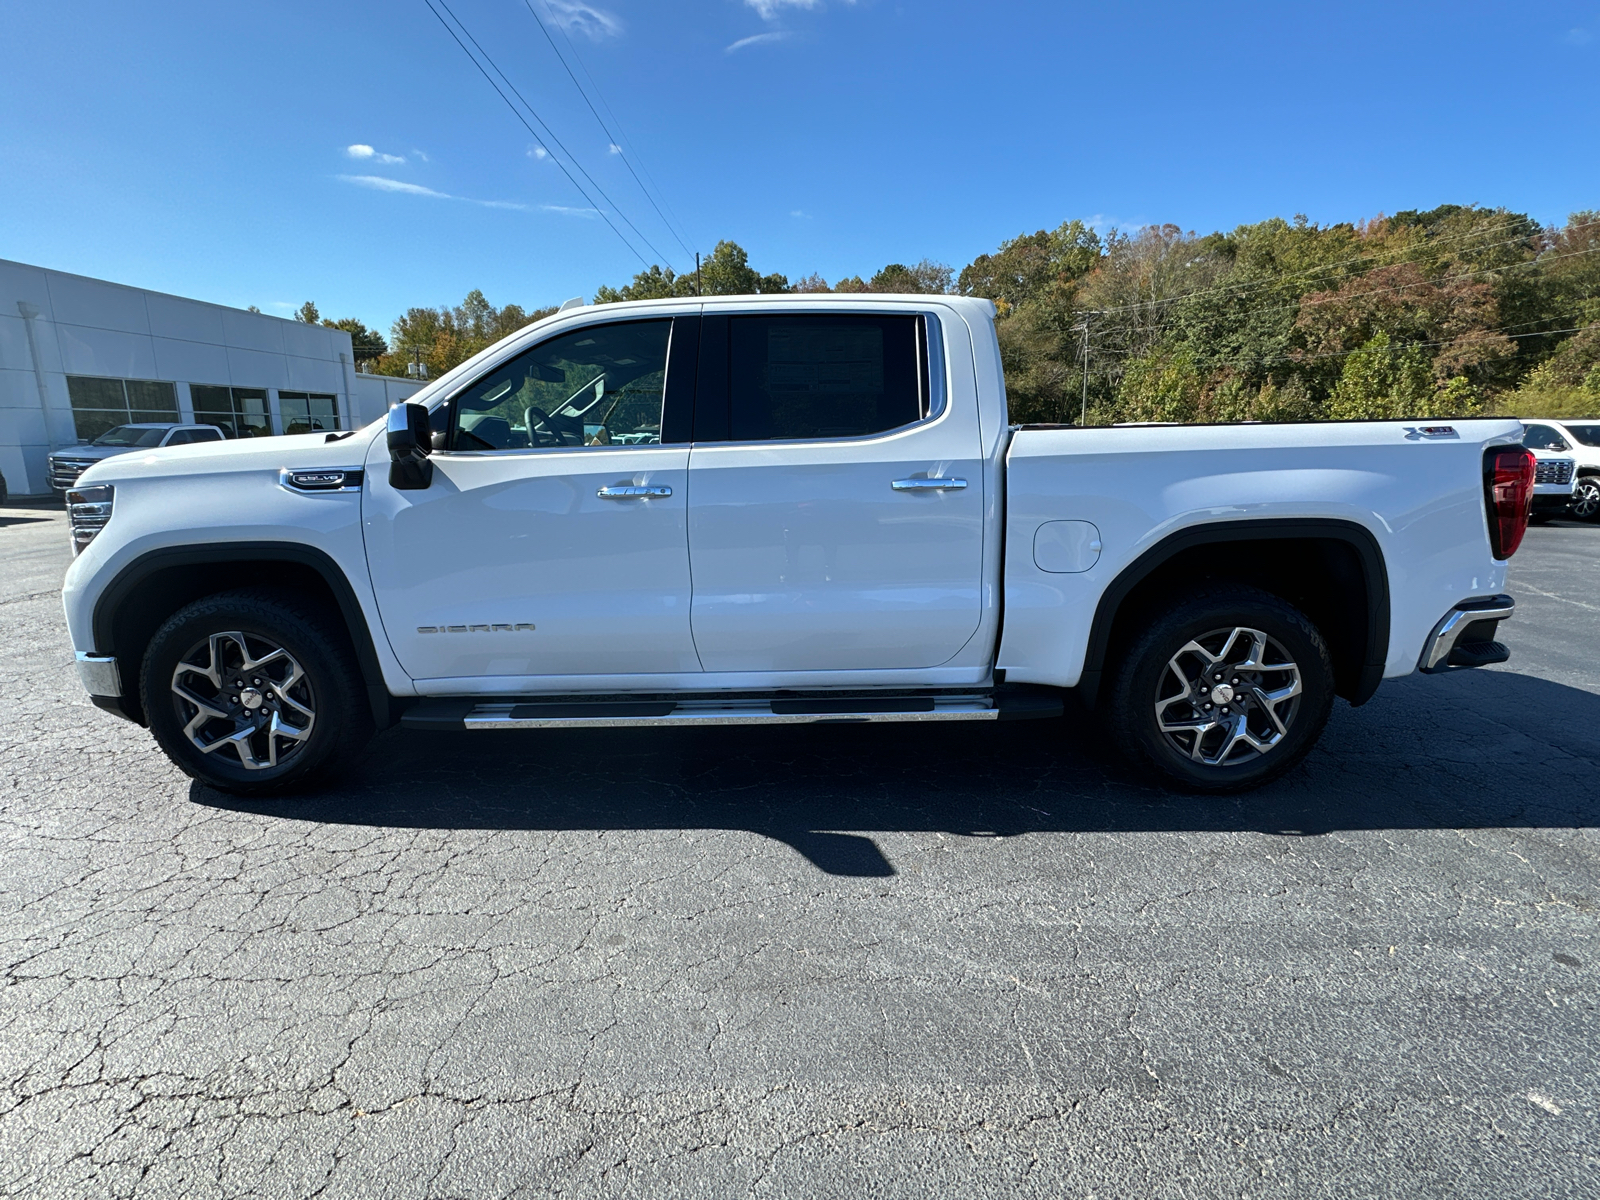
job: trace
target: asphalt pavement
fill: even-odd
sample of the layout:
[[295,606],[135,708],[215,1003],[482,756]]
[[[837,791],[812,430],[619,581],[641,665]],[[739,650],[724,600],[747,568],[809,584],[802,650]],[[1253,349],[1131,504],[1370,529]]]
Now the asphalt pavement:
[[1226,801],[1165,794],[1126,775],[1080,721],[940,728],[909,726],[381,735],[341,783],[304,798],[248,803],[193,784],[164,760],[145,731],[92,708],[76,683],[58,595],[68,552],[61,512],[0,508],[0,1195],[52,1197],[1139,1197],[1592,1197],[1600,1195],[1600,836],[1600,525],[1534,527],[1510,574],[1520,611],[1501,631],[1514,656],[1503,668],[1388,683],[1363,709],[1341,704],[1307,764],[1267,790]]

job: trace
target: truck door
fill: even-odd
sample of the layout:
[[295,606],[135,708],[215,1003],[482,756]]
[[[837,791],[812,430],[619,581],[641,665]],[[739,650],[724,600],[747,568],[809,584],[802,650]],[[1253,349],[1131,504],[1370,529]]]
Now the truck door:
[[879,312],[704,317],[689,478],[693,635],[702,666],[709,672],[915,669],[938,666],[956,655],[980,623],[984,507],[981,441],[975,407],[947,404],[937,317]]
[[[432,455],[433,480],[425,490],[392,489],[384,440],[378,439],[369,458],[364,518],[371,574],[385,631],[403,668],[417,680],[468,679],[530,677],[699,672],[690,629],[686,518],[687,408],[692,389],[698,317],[586,325],[557,335],[495,367],[449,399],[434,419],[446,445]],[[666,397],[674,389],[683,393],[682,435],[671,433]],[[668,364],[688,352],[675,389]]]

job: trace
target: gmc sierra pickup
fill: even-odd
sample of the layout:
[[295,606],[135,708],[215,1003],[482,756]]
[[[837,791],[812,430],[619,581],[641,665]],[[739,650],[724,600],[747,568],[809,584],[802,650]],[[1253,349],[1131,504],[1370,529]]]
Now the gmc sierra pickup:
[[1065,696],[1097,713],[1124,754],[1173,786],[1214,793],[1253,787],[1294,767],[1319,736],[1336,697],[1361,705],[1385,679],[1505,661],[1495,626],[1512,613],[1505,568],[1528,522],[1534,467],[1516,420],[1101,428],[1010,425],[991,305],[944,296],[771,296],[567,306],[454,369],[367,429],[130,453],[89,466],[68,495],[75,556],[63,592],[81,679],[97,705],[145,725],[183,771],[218,788],[250,794],[290,788],[352,755],[378,727],[475,730],[596,726],[996,720],[1060,716]]

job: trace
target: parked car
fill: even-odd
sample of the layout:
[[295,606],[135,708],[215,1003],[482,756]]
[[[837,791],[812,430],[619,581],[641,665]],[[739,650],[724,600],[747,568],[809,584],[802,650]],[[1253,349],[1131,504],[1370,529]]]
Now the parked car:
[[1541,521],[1553,516],[1567,514],[1572,506],[1577,481],[1576,460],[1569,452],[1571,446],[1549,426],[1544,424],[1524,424],[1523,445],[1533,453],[1535,458],[1535,483],[1531,514],[1533,519]]
[[[1541,419],[1524,421],[1525,431],[1523,444],[1534,451],[1537,458],[1546,455],[1570,455],[1574,461],[1575,473],[1573,493],[1566,509],[1572,516],[1587,520],[1600,519],[1600,419],[1574,420]],[[1536,512],[1540,502],[1536,499]]]
[[846,295],[725,297],[568,308],[485,350],[361,431],[225,443],[112,458],[92,466],[68,495],[75,551],[62,594],[82,681],[97,705],[144,724],[183,771],[218,788],[249,794],[291,788],[352,757],[375,728],[486,730],[835,722],[960,722],[1060,716],[1069,693],[1100,714],[1114,746],[1166,784],[1211,793],[1254,787],[1294,767],[1318,738],[1337,696],[1362,705],[1384,679],[1503,662],[1507,562],[1525,533],[1536,467],[1517,420],[1104,428],[1009,424],[992,304],[964,297]]
[[88,467],[107,458],[140,450],[224,440],[224,432],[213,424],[131,423],[116,426],[91,441],[53,452],[48,457],[48,476],[51,487],[58,491],[66,491]]

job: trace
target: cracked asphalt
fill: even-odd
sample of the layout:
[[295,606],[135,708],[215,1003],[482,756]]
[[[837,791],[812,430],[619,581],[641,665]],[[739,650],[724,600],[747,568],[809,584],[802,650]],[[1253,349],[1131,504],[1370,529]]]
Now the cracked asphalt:
[[76,683],[57,592],[68,555],[61,512],[0,509],[0,1150],[0,1194],[43,1197],[937,1196],[941,1197],[1600,1196],[1600,938],[1600,526],[1534,527],[1511,572],[1519,616],[1501,631],[1515,655],[1504,668],[1388,684],[1361,710],[1341,704],[1309,763],[1263,793],[1221,801],[1166,795],[1129,778],[1074,721],[996,726],[382,735],[342,782],[310,797],[250,804],[189,783],[140,730],[90,706]]

